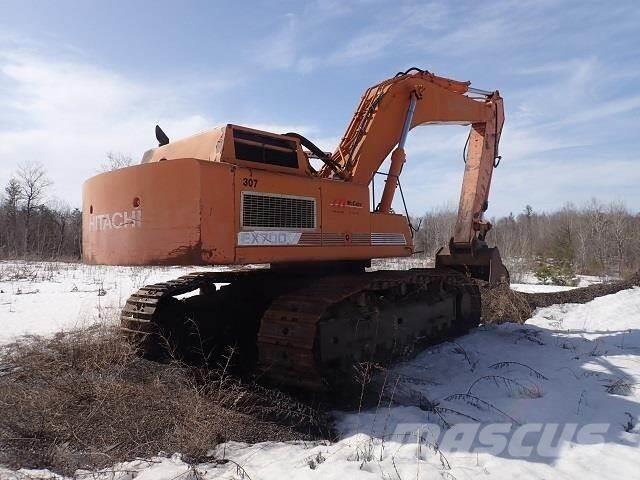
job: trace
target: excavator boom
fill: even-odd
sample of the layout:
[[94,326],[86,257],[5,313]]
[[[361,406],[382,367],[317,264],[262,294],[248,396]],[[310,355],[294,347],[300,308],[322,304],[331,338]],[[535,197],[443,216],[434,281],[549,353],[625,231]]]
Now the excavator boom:
[[438,253],[437,264],[466,272],[477,278],[495,283],[508,281],[508,273],[501,261],[498,250],[487,248],[485,238],[492,225],[482,218],[488,207],[489,192],[493,170],[500,160],[498,149],[504,118],[503,100],[497,91],[491,92],[470,88],[470,82],[461,82],[437,76],[429,72],[414,68],[403,72],[366,90],[346,131],[331,159],[341,167],[337,173],[326,166],[321,173],[325,176],[339,176],[355,183],[370,183],[385,159],[391,154],[391,163],[381,200],[375,212],[390,213],[393,198],[406,157],[404,149],[406,138],[412,128],[427,124],[454,124],[471,125],[465,149],[465,167],[457,218],[450,244]]

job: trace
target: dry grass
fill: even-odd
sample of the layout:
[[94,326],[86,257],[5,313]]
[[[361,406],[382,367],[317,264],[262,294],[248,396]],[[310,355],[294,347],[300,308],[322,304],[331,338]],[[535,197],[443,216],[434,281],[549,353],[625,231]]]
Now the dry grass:
[[626,280],[592,285],[565,291],[544,293],[524,293],[511,290],[509,286],[501,284],[493,286],[482,282],[480,286],[482,301],[482,321],[487,324],[509,322],[523,323],[532,316],[535,309],[555,304],[574,303],[586,303],[598,297],[611,294],[640,285],[640,271],[633,276]]
[[98,326],[88,329],[58,334],[50,338],[28,337],[0,349],[0,463],[13,467],[47,468],[71,475],[77,468],[96,468],[139,457],[148,457],[163,452],[180,452],[188,459],[198,460],[219,442],[230,440],[249,442],[306,439],[329,433],[324,415],[284,394],[255,385],[246,385],[219,372],[206,372],[177,364],[159,364],[139,358],[131,346],[112,328]]
[[526,294],[512,290],[508,285],[501,284],[494,286],[487,284],[481,285],[482,313],[482,321],[487,324],[509,322],[523,323],[530,318],[533,311],[527,300]]

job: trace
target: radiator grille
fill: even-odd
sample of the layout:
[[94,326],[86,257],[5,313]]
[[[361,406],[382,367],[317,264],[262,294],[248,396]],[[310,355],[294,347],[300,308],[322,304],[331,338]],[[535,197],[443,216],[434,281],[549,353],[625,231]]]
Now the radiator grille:
[[272,228],[311,229],[316,228],[316,216],[315,199],[311,198],[261,194],[242,192],[242,227]]

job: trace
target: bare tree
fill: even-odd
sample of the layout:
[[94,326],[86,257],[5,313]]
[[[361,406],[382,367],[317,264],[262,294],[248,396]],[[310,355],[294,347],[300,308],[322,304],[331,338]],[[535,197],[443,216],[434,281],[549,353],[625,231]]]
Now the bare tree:
[[456,220],[456,212],[452,205],[446,205],[442,207],[432,209],[423,216],[420,228],[415,239],[417,250],[422,251],[427,257],[432,257],[440,247],[447,245],[452,235]]
[[595,264],[598,275],[605,275],[608,267],[610,241],[611,241],[609,234],[610,228],[610,219],[606,212],[605,207],[601,202],[594,198],[589,203],[585,210],[590,227],[591,258]]
[[[510,270],[514,280],[520,274],[529,273],[542,266],[546,265],[562,271],[591,275],[616,275],[622,277],[636,272],[640,267],[640,214],[630,212],[623,204],[614,202],[605,205],[596,199],[579,207],[571,203],[565,204],[561,209],[551,212],[537,212],[529,205],[518,216],[511,215],[491,220],[494,226],[488,238],[489,243],[498,246],[505,262]],[[437,248],[447,243],[455,216],[453,210],[443,216],[441,211],[431,211],[425,214],[420,231],[415,239],[417,249],[425,251],[427,256],[433,256]]]
[[79,259],[81,251],[81,232],[82,214],[78,208],[72,209],[64,202],[46,199],[46,188],[50,183],[41,164],[22,164],[18,173],[8,181],[4,189],[4,195],[0,195],[0,258],[32,257],[45,259]]
[[615,247],[616,259],[618,266],[618,275],[623,276],[625,265],[625,256],[627,244],[631,237],[631,230],[630,226],[631,220],[629,213],[624,205],[618,201],[610,204],[606,210],[610,220],[611,239]]
[[46,190],[51,184],[46,174],[44,167],[40,162],[24,162],[19,165],[17,174],[20,186],[21,196],[23,201],[24,221],[23,253],[27,254],[31,235],[31,221],[34,211],[42,206]]
[[106,153],[106,161],[102,163],[100,169],[102,172],[106,172],[130,166],[134,160],[130,156],[125,154],[121,152],[115,152],[111,151]]

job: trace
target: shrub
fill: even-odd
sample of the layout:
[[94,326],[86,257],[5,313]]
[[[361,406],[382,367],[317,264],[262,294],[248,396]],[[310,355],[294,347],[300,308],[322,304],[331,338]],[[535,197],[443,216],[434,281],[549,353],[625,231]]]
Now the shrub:
[[573,266],[570,262],[563,261],[561,262],[540,262],[535,272],[536,278],[543,284],[550,284],[564,286],[576,286],[578,282]]

